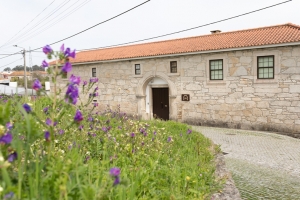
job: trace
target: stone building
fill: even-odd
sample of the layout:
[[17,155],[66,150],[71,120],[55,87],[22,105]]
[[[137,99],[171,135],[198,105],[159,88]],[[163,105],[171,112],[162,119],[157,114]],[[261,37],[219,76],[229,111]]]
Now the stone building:
[[[73,66],[72,74],[81,76],[84,81],[92,77],[99,77],[99,96],[93,100],[99,103],[99,109],[104,109],[108,104],[113,108],[120,104],[121,110],[131,114],[137,114],[144,119],[151,119],[156,116],[160,118],[174,120],[199,125],[206,125],[261,130],[278,131],[300,133],[300,26],[288,23],[280,25],[228,32],[214,31],[207,35],[155,42],[80,52],[75,59],[69,59]],[[63,85],[68,79],[60,81]]]

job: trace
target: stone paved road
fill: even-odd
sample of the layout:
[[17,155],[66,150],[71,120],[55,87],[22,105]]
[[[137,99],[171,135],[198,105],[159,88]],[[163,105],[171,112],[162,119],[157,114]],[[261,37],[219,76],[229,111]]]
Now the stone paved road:
[[236,185],[240,192],[243,199],[263,199],[282,200],[286,199],[293,200],[300,200],[300,139],[297,139],[273,133],[262,132],[243,130],[203,127],[198,127],[194,126],[193,129],[196,130],[212,140],[216,144],[220,145],[223,152],[228,153],[225,157],[227,169],[231,172]]

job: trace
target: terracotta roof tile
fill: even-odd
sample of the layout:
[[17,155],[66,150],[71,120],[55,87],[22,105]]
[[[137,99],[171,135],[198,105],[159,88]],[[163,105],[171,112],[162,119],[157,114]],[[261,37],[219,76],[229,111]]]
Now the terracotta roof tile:
[[161,55],[174,54],[215,50],[256,46],[268,45],[284,43],[300,42],[300,26],[289,23],[285,24],[251,29],[220,33],[184,38],[154,42],[132,45],[87,51],[78,52],[75,59],[70,58],[70,62],[74,63],[78,63],[110,60],[132,58],[144,57]]
[[[24,76],[24,71],[15,71],[9,74],[6,75],[8,76]],[[31,76],[32,75],[28,72],[26,72],[27,76]]]

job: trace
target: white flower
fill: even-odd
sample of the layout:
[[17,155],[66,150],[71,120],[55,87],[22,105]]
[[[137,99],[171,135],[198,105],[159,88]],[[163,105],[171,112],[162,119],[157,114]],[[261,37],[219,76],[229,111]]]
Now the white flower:
[[54,140],[55,143],[58,143],[58,140]]
[[0,157],[0,162],[4,161],[4,159],[2,155]]
[[0,185],[0,194],[3,190],[3,189]]

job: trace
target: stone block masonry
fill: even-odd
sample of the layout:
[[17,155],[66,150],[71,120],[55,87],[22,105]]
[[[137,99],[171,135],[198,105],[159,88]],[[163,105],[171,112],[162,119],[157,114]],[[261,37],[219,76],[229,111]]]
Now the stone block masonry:
[[[151,112],[146,112],[146,87],[152,78],[159,77],[168,83],[170,95],[170,119],[192,124],[258,130],[288,132],[300,135],[300,46],[282,47],[212,53],[176,56],[172,57],[152,58],[133,60],[102,62],[95,64],[73,65],[73,74],[81,76],[81,80],[90,80],[92,73],[92,68],[96,68],[96,73],[99,80],[99,96],[94,98],[99,102],[99,109],[109,105],[114,108],[120,105],[122,111],[132,114],[137,114],[146,119],[151,119]],[[257,56],[274,56],[274,79],[257,79]],[[223,59],[223,80],[210,80],[209,60]],[[177,61],[177,73],[170,73],[170,61]],[[141,67],[141,74],[135,76],[134,65],[139,63]],[[181,94],[190,94],[190,101],[181,101]]]

